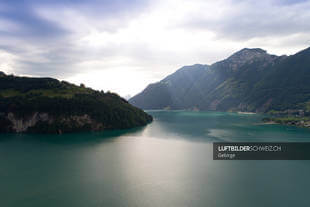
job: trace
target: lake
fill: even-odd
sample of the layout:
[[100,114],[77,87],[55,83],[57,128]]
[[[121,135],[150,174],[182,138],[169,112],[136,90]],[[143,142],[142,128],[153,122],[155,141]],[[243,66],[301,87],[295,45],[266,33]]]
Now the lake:
[[222,207],[231,206],[242,207],[309,206],[310,200],[309,192],[310,180],[310,161],[246,161],[238,160],[228,161],[220,160],[216,161],[212,160],[212,142],[216,141],[275,142],[310,142],[310,130],[306,129],[277,125],[270,125],[262,124],[260,115],[214,112],[160,111],[148,111],[154,118],[154,122],[143,128],[105,132],[57,135],[0,134],[0,207],[53,207],[57,206],[74,207],[126,206],[149,207]]

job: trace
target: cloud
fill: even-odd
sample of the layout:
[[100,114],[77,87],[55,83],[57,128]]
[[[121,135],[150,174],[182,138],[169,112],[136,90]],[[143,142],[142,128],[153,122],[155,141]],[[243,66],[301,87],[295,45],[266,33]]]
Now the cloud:
[[93,51],[88,51],[89,48],[85,47],[82,42],[83,37],[96,30],[105,31],[114,33],[121,25],[125,25],[131,15],[136,15],[135,11],[140,9],[148,4],[135,0],[100,1],[96,0],[88,1],[84,0],[74,1],[67,0],[63,1],[48,0],[46,1],[30,0],[26,2],[19,2],[11,1],[3,2],[0,6],[1,11],[0,16],[0,52],[13,54],[15,60],[12,66],[17,74],[27,74],[32,75],[61,77],[65,78],[77,71],[73,67],[80,62],[93,57]]
[[31,1],[27,3],[23,1],[21,2],[11,1],[8,5],[7,3],[5,9],[3,9],[0,14],[0,20],[10,22],[15,28],[5,27],[9,29],[5,32],[3,32],[1,36],[17,37],[27,39],[27,40],[32,39],[40,40],[41,39],[51,38],[63,35],[67,32],[65,29],[60,27],[52,22],[44,20],[35,14],[32,9],[31,5]]
[[123,95],[129,94],[133,95],[141,90],[151,82],[157,81],[184,65],[188,65],[197,63],[210,64],[226,57],[232,53],[244,47],[261,47],[275,54],[293,53],[308,46],[310,42],[310,26],[309,1],[297,0],[252,1],[248,0],[220,0],[216,1],[206,0],[147,0],[80,0],[76,1],[68,0],[30,0],[26,2],[4,1],[0,2],[0,46],[1,70],[12,72],[16,74],[42,76],[49,76],[72,81],[76,83],[84,82],[89,86],[99,89],[115,91]]
[[279,1],[269,1],[264,0],[258,1],[221,1],[221,0],[216,3],[215,11],[211,11],[214,6],[208,3],[202,4],[196,11],[192,11],[192,15],[179,26],[200,30],[210,30],[215,32],[218,38],[228,38],[239,41],[249,40],[253,38],[270,36],[279,37],[299,33],[310,33],[310,23],[309,25],[310,16],[309,12],[310,6],[310,2],[306,1],[285,1],[286,3]]

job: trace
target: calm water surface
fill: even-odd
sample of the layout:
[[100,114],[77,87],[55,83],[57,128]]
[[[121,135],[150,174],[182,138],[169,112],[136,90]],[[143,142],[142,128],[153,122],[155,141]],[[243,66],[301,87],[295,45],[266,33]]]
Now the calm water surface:
[[84,207],[103,206],[112,207],[116,206],[159,207],[181,207],[185,206],[202,207],[219,207],[234,206],[238,207],[287,206],[309,206],[310,200],[310,161],[212,161],[212,141],[310,141],[310,130],[277,125],[262,125],[260,115],[243,115],[232,113],[209,112],[163,111],[149,111],[155,118],[154,122],[143,128],[124,131],[116,131],[105,133],[92,133],[57,135],[24,135],[0,134],[0,207],[48,207],[63,206]]

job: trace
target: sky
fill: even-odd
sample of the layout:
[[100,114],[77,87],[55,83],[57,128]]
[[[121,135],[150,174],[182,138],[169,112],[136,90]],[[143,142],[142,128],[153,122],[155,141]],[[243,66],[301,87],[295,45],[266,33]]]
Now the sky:
[[134,95],[141,91],[149,84],[160,80],[185,65],[199,64],[210,64],[223,59],[243,48],[263,48],[270,54],[283,55],[290,55],[310,46],[310,1],[299,0],[188,0],[38,0],[0,0],[0,71],[10,74],[43,77],[52,77],[78,84],[83,83],[87,86],[99,90],[116,92],[122,96]]

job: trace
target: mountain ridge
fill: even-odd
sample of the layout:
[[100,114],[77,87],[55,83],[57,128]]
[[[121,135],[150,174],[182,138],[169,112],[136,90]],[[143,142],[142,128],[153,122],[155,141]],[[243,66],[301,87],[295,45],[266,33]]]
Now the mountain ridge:
[[[146,109],[162,109],[166,108],[175,109],[195,109],[204,110],[237,111],[266,112],[272,110],[301,109],[305,109],[310,99],[310,87],[305,77],[309,77],[310,73],[310,48],[307,48],[293,55],[287,56],[279,56],[268,54],[267,51],[259,48],[245,48],[234,53],[227,58],[209,65],[194,65],[186,67],[186,73],[180,74],[184,67],[160,81],[153,84],[129,100],[133,105]],[[170,85],[163,85],[163,82],[170,82]],[[155,89],[161,85],[161,92]],[[165,97],[159,95],[165,93]],[[156,104],[161,101],[161,105]],[[151,99],[146,97],[152,97]]]

